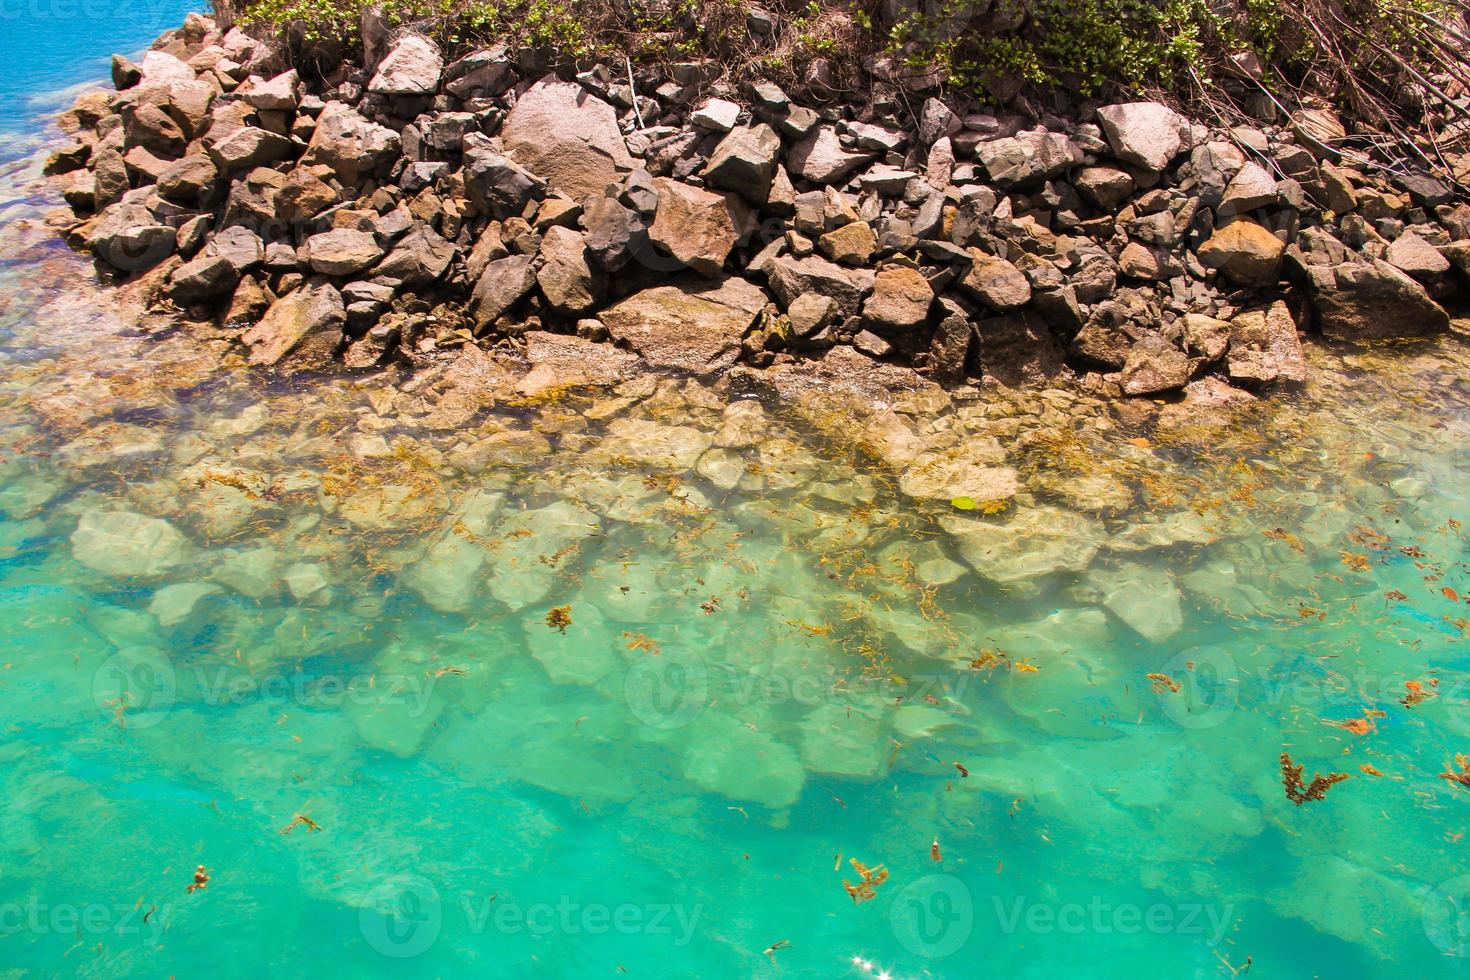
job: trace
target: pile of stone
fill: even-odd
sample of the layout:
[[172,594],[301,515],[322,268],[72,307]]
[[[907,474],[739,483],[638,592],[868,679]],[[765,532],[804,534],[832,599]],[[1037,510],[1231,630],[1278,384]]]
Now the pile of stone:
[[78,217],[67,235],[107,267],[156,285],[158,302],[235,334],[254,364],[285,372],[430,359],[438,350],[544,330],[614,342],[654,367],[709,375],[743,361],[757,368],[825,358],[834,347],[909,366],[945,385],[979,378],[1013,384],[1077,376],[1093,391],[1155,396],[1212,372],[1247,387],[1304,378],[1301,333],[1351,340],[1431,334],[1449,327],[1446,309],[1470,275],[1470,209],[1430,176],[1384,176],[1323,152],[1342,126],[1321,110],[1296,116],[1290,126],[1209,130],[1154,102],[1106,105],[1080,120],[1030,120],[929,96],[913,119],[897,85],[877,78],[865,105],[801,104],[771,82],[731,88],[704,64],[676,65],[668,77],[631,79],[602,67],[560,78],[538,54],[491,47],[451,61],[426,37],[368,38],[364,58],[308,83],[269,43],[193,14],[136,63],[114,58],[115,93],[86,94],[61,120],[76,140],[49,161]]

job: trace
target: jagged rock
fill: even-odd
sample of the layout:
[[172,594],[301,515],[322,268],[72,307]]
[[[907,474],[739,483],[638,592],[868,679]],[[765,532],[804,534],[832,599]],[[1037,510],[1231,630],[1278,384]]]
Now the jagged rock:
[[419,224],[400,240],[390,253],[374,270],[376,276],[396,281],[410,289],[423,287],[443,277],[456,253],[455,246],[426,225]]
[[1279,381],[1303,383],[1307,376],[1306,361],[1293,317],[1284,302],[1278,301],[1268,307],[1240,313],[1231,322],[1227,371],[1231,380],[1261,384]]
[[1009,188],[1058,176],[1084,161],[1082,152],[1069,138],[1062,134],[1027,130],[1014,136],[985,142],[976,147],[976,155],[993,182],[1002,187]]
[[322,165],[328,167],[343,184],[354,185],[397,157],[400,150],[399,133],[369,121],[349,105],[335,100],[326,104],[318,117],[316,126],[300,163],[304,166]]
[[532,85],[518,99],[504,122],[500,136],[510,156],[558,190],[575,200],[602,194],[605,188],[636,166],[619,129],[615,109],[576,83],[561,82],[549,74]]
[[185,305],[209,300],[233,293],[239,281],[239,273],[228,259],[216,255],[208,256],[203,255],[177,267],[169,275],[169,290],[176,302]]
[[817,244],[820,250],[830,259],[843,265],[856,266],[864,265],[871,257],[877,246],[877,238],[871,227],[864,221],[855,221],[828,232],[820,237]]
[[1115,156],[1122,160],[1156,172],[1165,170],[1176,156],[1186,147],[1189,122],[1167,107],[1151,101],[1104,106],[1097,110],[1097,115]]
[[535,275],[542,292],[553,309],[563,314],[575,314],[591,310],[601,298],[605,288],[605,280],[601,270],[593,268],[589,263],[582,235],[565,227],[555,226],[548,229],[542,241],[541,254],[545,261]]
[[160,195],[171,200],[187,203],[197,201],[210,187],[218,176],[218,169],[206,153],[192,153],[167,166],[158,176],[157,185]]
[[111,75],[115,88],[120,92],[135,87],[142,79],[142,69],[124,55],[114,54],[111,59]]
[[792,146],[788,151],[787,160],[791,169],[805,179],[815,184],[829,184],[840,183],[857,170],[872,162],[873,154],[849,151],[841,145],[835,128],[829,125],[822,125]]
[[270,111],[295,111],[299,103],[299,77],[296,69],[291,69],[267,81],[261,82],[240,94],[245,101],[257,110]]
[[934,298],[933,290],[927,278],[919,270],[906,265],[888,265],[878,270],[875,276],[873,291],[864,304],[863,315],[870,323],[892,330],[907,330],[915,328],[926,321]]
[[[1203,204],[1208,207],[1218,207],[1225,196],[1226,188],[1245,165],[1246,159],[1243,152],[1232,143],[1221,141],[1211,141],[1195,148],[1190,154],[1190,165],[1194,180],[1193,192],[1198,194]],[[1273,194],[1275,189],[1273,180],[1272,186]]]
[[1062,372],[1064,365],[1062,353],[1044,320],[1028,311],[1018,311],[1002,316],[992,317],[977,322],[976,331],[981,365],[985,376],[1001,384],[1014,387],[1051,381]]
[[174,229],[160,223],[147,208],[137,204],[120,202],[107,210],[88,234],[87,245],[97,257],[115,268],[127,272],[142,272],[152,268],[168,258],[175,250],[177,239]]
[[581,217],[581,222],[586,232],[584,244],[598,264],[608,272],[618,272],[634,258],[634,236],[641,236],[646,245],[646,232],[638,215],[624,206],[613,196],[591,198]]
[[314,271],[328,276],[346,277],[370,268],[383,256],[383,250],[372,233],[346,228],[340,228],[312,236],[304,243],[303,256]]
[[154,49],[146,52],[140,66],[142,77],[139,85],[146,86],[160,85],[165,86],[172,82],[181,81],[194,82],[197,77],[195,72],[182,60],[162,50]]
[[806,293],[796,298],[787,311],[787,316],[794,334],[799,337],[809,337],[837,321],[840,311],[835,301],[830,297],[812,293]]
[[636,352],[653,365],[704,374],[734,365],[742,339],[768,301],[763,290],[735,276],[719,283],[705,286],[663,286],[644,290],[602,311],[600,318],[614,340]]
[[1189,380],[1191,373],[1190,361],[1186,354],[1156,334],[1145,334],[1130,349],[1121,372],[1121,382],[1125,394],[1132,396],[1157,394],[1182,388]]
[[713,278],[720,275],[726,259],[741,235],[741,228],[750,221],[746,206],[734,196],[706,191],[669,178],[656,178],[658,204],[653,223],[648,230],[648,238],[679,262],[704,276]]
[[276,300],[259,323],[245,332],[240,338],[249,349],[248,360],[251,365],[272,367],[281,372],[320,370],[328,367],[341,341],[346,318],[341,295],[330,283],[318,281],[308,283]]
[[540,198],[545,192],[545,182],[507,157],[486,148],[480,147],[465,152],[464,182],[467,196],[480,212],[501,220],[522,215],[531,201]]
[[308,169],[299,167],[286,174],[285,183],[275,192],[273,200],[278,214],[282,220],[292,224],[305,223],[327,208],[339,202],[339,197],[336,191]]
[[213,136],[205,141],[206,149],[211,159],[220,172],[227,175],[245,172],[292,156],[296,150],[294,144],[286,137],[251,126],[242,126],[215,140]]
[[527,255],[512,255],[487,264],[473,291],[470,303],[478,334],[485,332],[504,314],[535,287],[536,280],[532,266],[534,257]]
[[1451,269],[1450,263],[1440,252],[1413,231],[1406,231],[1390,244],[1384,257],[1387,262],[1421,282],[1433,281]]
[[961,310],[946,305],[946,314],[936,328],[928,350],[930,376],[936,383],[947,386],[960,383],[964,377],[974,330],[967,316]]
[[1187,350],[1192,356],[1200,358],[1207,363],[1214,363],[1224,356],[1229,345],[1232,328],[1229,322],[1201,314],[1191,313],[1185,315],[1183,319],[1185,341]]
[[1073,185],[1087,201],[1100,210],[1113,211],[1134,191],[1134,181],[1126,171],[1110,166],[1093,166],[1080,171],[1073,176]]
[[177,122],[155,104],[143,103],[124,115],[125,147],[141,146],[161,156],[172,159],[180,155],[187,146],[188,139]]
[[779,257],[767,265],[769,283],[784,308],[789,308],[798,296],[807,293],[814,293],[832,298],[845,316],[857,314],[864,298],[874,289],[875,273],[865,269],[847,269],[814,255],[798,259],[790,256]]
[[1443,309],[1429,297],[1423,286],[1395,267],[1382,260],[1353,260],[1331,267],[1314,267],[1310,270],[1313,306],[1322,332],[1329,338],[1343,340],[1364,340],[1432,334],[1448,329],[1449,318]]
[[972,261],[970,267],[964,276],[957,282],[960,288],[995,311],[1002,312],[1017,309],[1027,304],[1031,298],[1031,286],[1025,275],[1007,260],[989,255],[977,248],[969,249]]
[[1226,187],[1217,211],[1220,217],[1242,214],[1275,204],[1278,199],[1276,179],[1258,163],[1249,162],[1242,167]]
[[692,125],[708,131],[724,133],[730,132],[736,125],[741,110],[738,104],[727,100],[715,98],[710,100],[690,115],[689,120]]
[[1216,230],[1198,251],[1199,260],[1207,267],[1221,270],[1235,283],[1247,286],[1266,286],[1274,284],[1279,277],[1284,244],[1261,225],[1246,219],[1239,219]]
[[765,122],[751,126],[732,130],[724,137],[711,155],[704,173],[704,180],[708,186],[736,192],[756,206],[766,205],[781,153],[781,140]]
[[381,95],[411,96],[432,95],[437,92],[443,69],[443,59],[436,45],[422,36],[408,35],[398,40],[379,65],[368,86],[369,91]]

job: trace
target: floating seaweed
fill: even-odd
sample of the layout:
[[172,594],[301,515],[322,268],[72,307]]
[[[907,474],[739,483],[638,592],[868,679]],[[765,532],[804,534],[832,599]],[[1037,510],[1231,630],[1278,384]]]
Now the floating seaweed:
[[1177,694],[1181,689],[1181,685],[1166,673],[1149,673],[1145,676],[1150,681],[1154,694],[1162,694],[1166,691]]
[[1437,687],[1439,682],[1437,678],[1430,680],[1427,689],[1421,681],[1411,680],[1405,682],[1406,694],[1398,700],[1404,707],[1412,709],[1424,701],[1438,696]]
[[876,888],[880,886],[887,880],[889,873],[885,866],[879,865],[870,869],[857,859],[853,858],[849,861],[861,880],[855,885],[844,879],[842,884],[856,905],[876,897]]
[[564,635],[568,627],[572,624],[571,605],[563,605],[551,608],[547,613],[545,620],[548,627],[557,630]]
[[279,831],[283,835],[290,835],[296,827],[301,826],[306,828],[308,835],[322,830],[321,826],[308,816],[299,813],[294,815],[293,820]]
[[204,865],[200,864],[196,869],[193,876],[193,882],[186,887],[186,891],[191,894],[196,891],[206,889],[211,879],[211,877]]
[[1298,807],[1309,801],[1314,802],[1323,800],[1328,790],[1334,785],[1350,778],[1347,773],[1331,772],[1325,777],[1319,773],[1315,774],[1309,784],[1304,784],[1302,776],[1305,767],[1295,764],[1288,753],[1283,752],[1280,756],[1282,779],[1287,798]]
[[1458,785],[1462,788],[1470,789],[1470,756],[1463,754],[1455,754],[1455,769],[1448,769],[1440,774],[1440,778]]

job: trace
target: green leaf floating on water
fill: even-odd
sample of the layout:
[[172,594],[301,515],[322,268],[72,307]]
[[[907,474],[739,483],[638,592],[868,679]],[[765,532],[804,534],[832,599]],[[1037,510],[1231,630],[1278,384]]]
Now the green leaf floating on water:
[[956,496],[951,499],[952,506],[960,510],[967,511],[976,509],[978,505],[977,501],[968,496]]

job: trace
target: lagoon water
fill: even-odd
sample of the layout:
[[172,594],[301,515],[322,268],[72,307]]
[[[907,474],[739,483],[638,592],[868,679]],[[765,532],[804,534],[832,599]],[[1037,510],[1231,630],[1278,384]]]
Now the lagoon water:
[[[1056,977],[1359,977],[1470,976],[1470,790],[1450,779],[1469,750],[1470,358],[1457,341],[1384,353],[1313,350],[1313,383],[1254,406],[1201,411],[1114,408],[1072,394],[991,392],[945,404],[903,396],[866,409],[774,402],[672,378],[636,378],[609,389],[498,395],[439,376],[290,387],[244,373],[209,335],[133,330],[41,220],[59,202],[13,166],[0,215],[0,761],[0,976]],[[893,459],[961,459],[981,444],[1018,472],[1022,491],[1005,505],[968,510],[903,492]],[[69,33],[68,75],[7,73],[7,103],[84,80],[111,49],[138,48],[181,13],[153,9],[137,19]],[[1312,774],[1347,773],[1322,799],[1293,805],[1282,786],[1283,751]],[[24,43],[25,17],[3,43],[37,66],[56,62]]]

